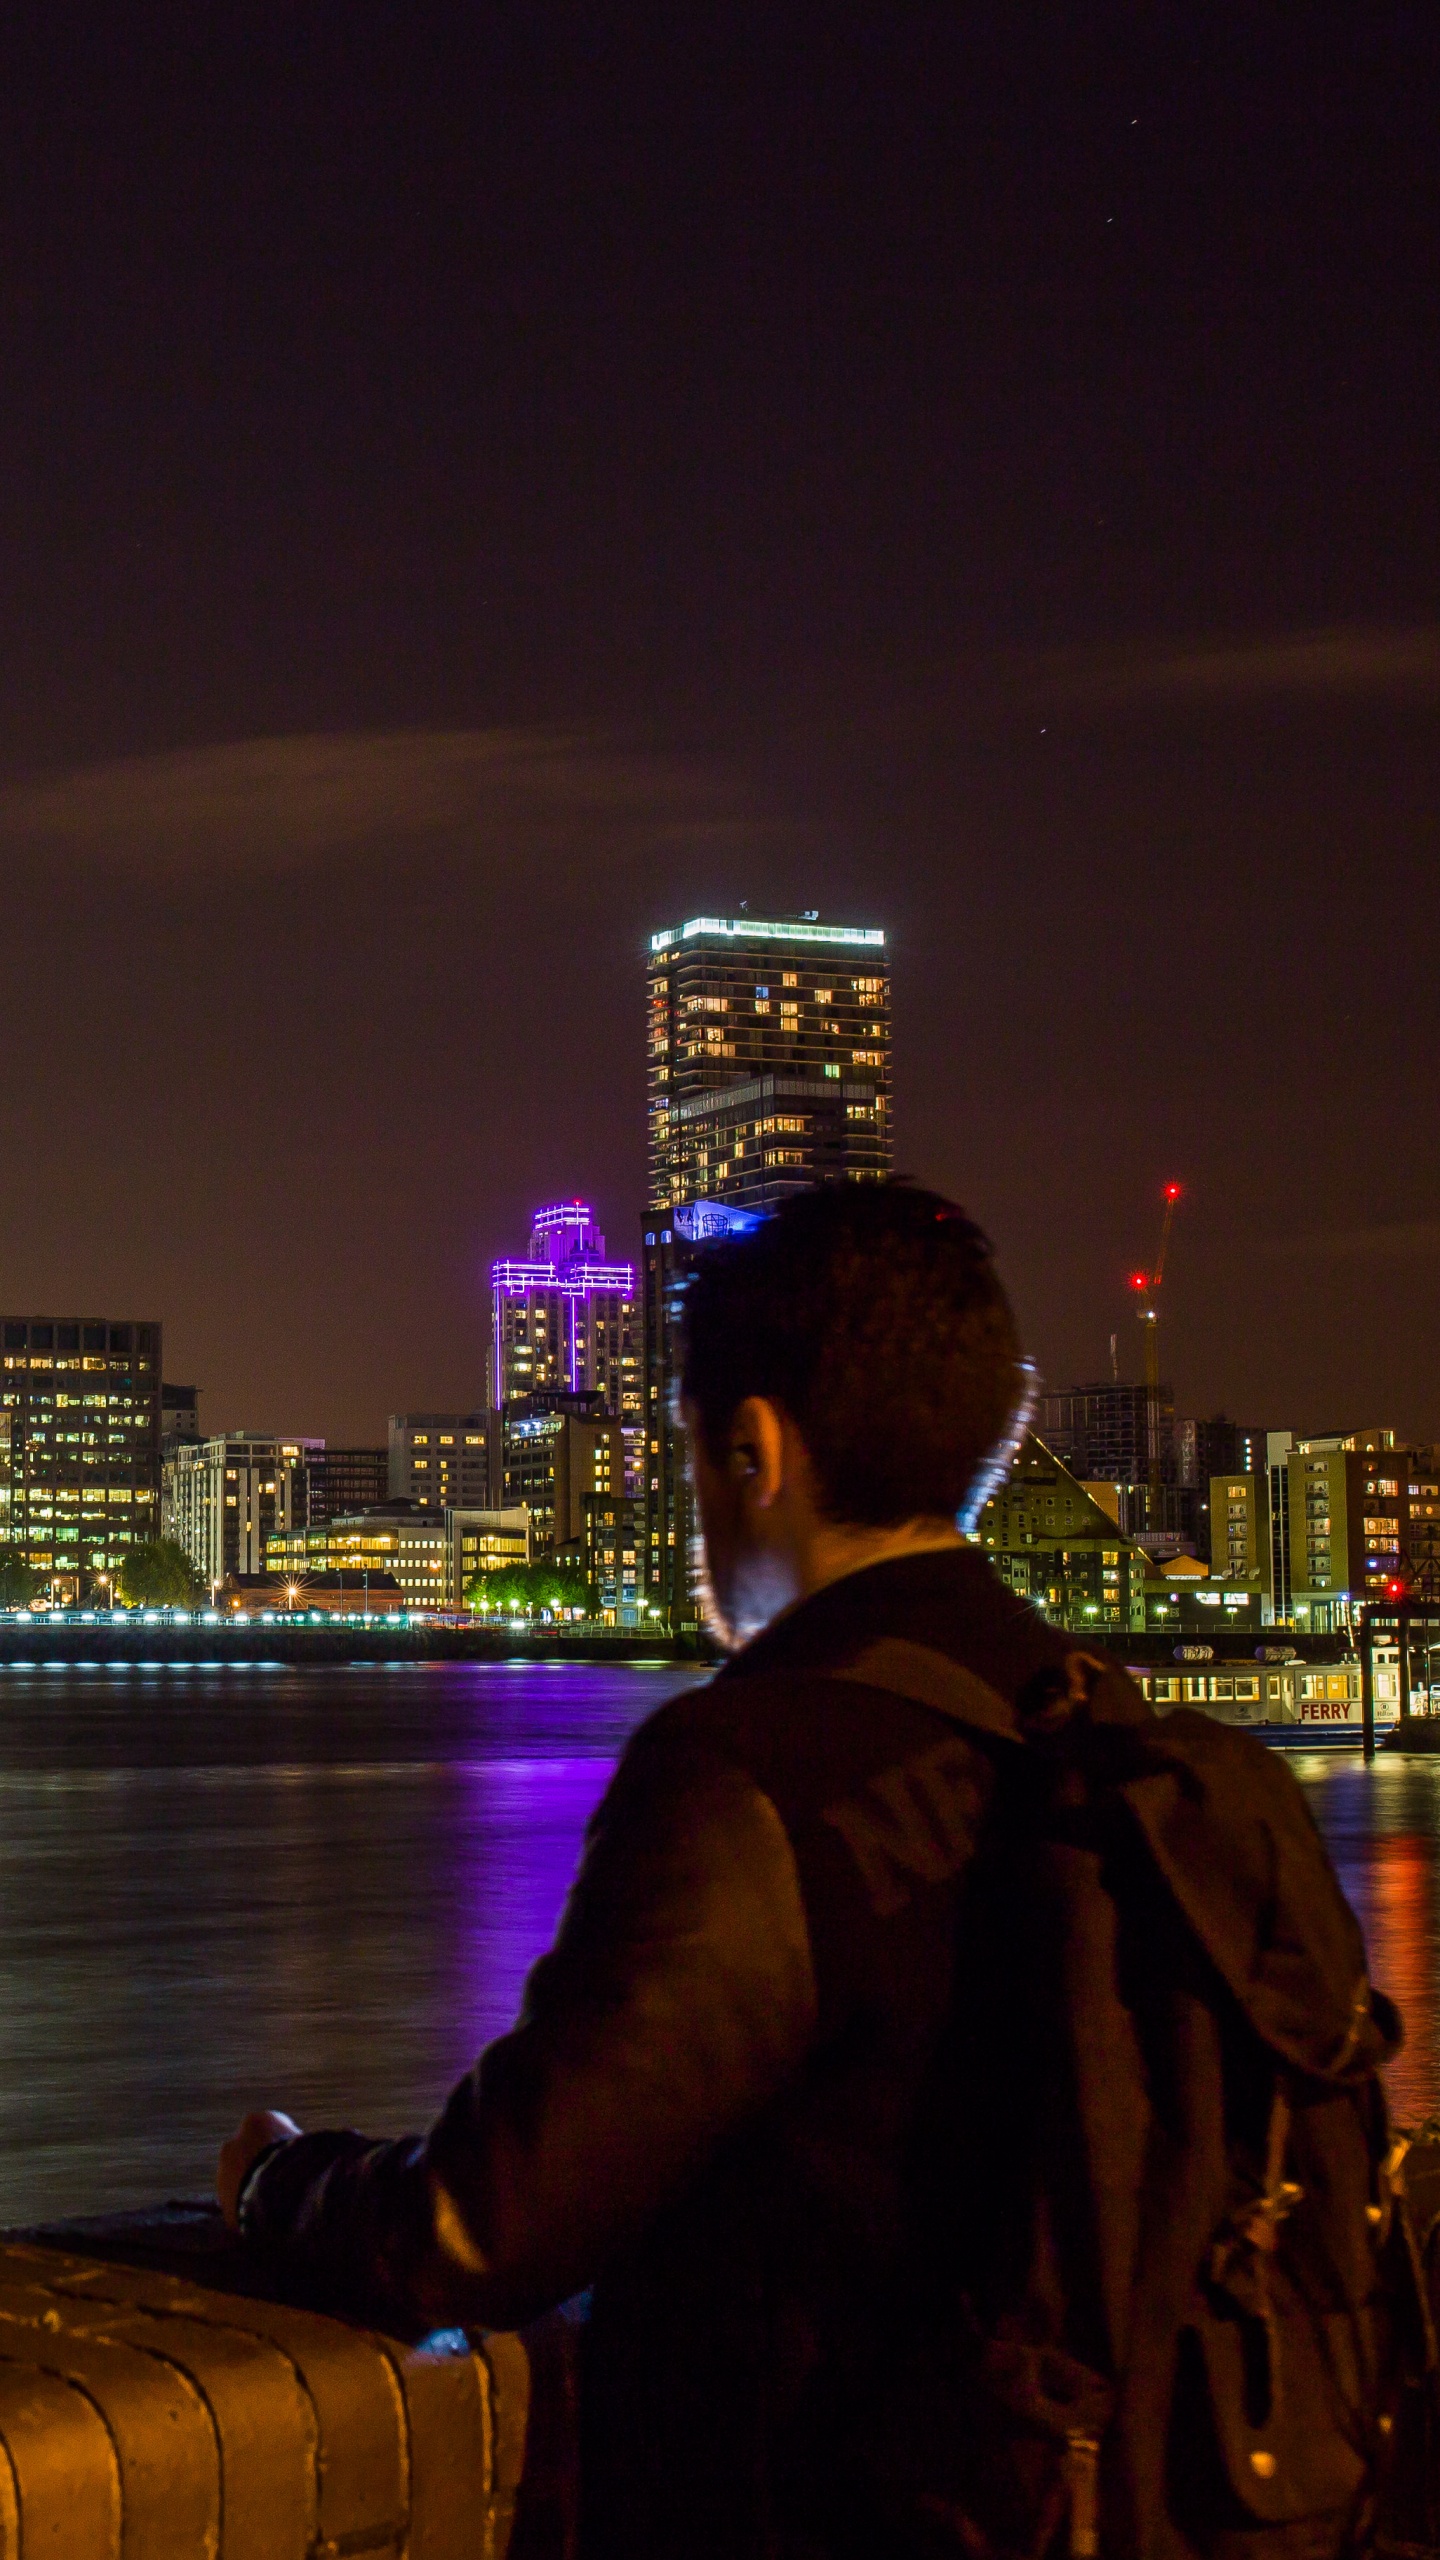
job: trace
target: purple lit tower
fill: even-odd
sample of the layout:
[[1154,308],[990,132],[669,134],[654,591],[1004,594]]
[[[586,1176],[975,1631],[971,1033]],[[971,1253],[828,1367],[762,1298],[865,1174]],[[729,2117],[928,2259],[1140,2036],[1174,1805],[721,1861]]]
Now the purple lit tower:
[[535,1213],[527,1260],[498,1259],[492,1267],[493,1330],[491,1396],[498,1407],[547,1390],[576,1394],[599,1393],[603,1411],[626,1425],[627,1476],[640,1473],[639,1436],[643,1410],[640,1317],[635,1266],[605,1260],[605,1240],[587,1203],[574,1199],[543,1207]]

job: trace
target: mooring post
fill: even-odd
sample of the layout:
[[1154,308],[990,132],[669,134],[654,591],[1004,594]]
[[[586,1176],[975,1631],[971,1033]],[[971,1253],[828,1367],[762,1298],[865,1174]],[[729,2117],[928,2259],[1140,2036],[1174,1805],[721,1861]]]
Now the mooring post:
[[1362,1737],[1364,1758],[1367,1763],[1373,1760],[1375,1748],[1375,1719],[1373,1637],[1368,1606],[1360,1611],[1360,1657],[1362,1692]]

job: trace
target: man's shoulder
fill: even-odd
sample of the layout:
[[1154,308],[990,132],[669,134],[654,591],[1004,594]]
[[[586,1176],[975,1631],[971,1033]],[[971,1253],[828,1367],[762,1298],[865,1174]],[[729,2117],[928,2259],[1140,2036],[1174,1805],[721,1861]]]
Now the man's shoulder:
[[623,1789],[650,1792],[705,1785],[721,1768],[741,1773],[780,1807],[787,1822],[801,1821],[886,1770],[935,1747],[943,1734],[959,1749],[986,1750],[985,1717],[976,1715],[973,1733],[963,1738],[922,1691],[877,1675],[861,1654],[853,1664],[840,1658],[729,1665],[704,1686],[665,1703],[633,1735],[618,1777]]

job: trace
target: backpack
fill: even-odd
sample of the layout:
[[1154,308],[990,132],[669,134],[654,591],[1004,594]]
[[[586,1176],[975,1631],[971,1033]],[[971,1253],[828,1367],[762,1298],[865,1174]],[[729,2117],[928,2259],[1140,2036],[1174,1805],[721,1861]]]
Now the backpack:
[[[916,2246],[894,2306],[872,2397],[874,2494],[886,2550],[932,2560],[1150,2560],[1256,2552],[1310,2560],[1370,2550],[1397,2433],[1428,2456],[1435,2441],[1436,2344],[1378,2071],[1400,2043],[1396,2012],[1366,1981],[1363,1944],[1291,1771],[1255,1738],[1188,1711],[1153,1719],[1116,1664],[1078,1650],[1032,1675],[1011,1708],[964,1666],[928,1647],[887,1641],[842,1674],[927,1703],[985,1737],[998,1769],[994,1814],[963,1886],[954,2008],[918,2119],[909,2181]],[[1413,2495],[1410,2528],[1391,2548],[1416,2551]],[[1418,2504],[1434,2527],[1429,2481]]]

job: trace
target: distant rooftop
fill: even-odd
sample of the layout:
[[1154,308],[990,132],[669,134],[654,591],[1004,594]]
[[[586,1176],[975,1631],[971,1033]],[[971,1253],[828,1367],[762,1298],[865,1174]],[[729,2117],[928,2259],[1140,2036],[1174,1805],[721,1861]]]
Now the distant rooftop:
[[836,945],[877,950],[883,948],[887,937],[881,928],[849,927],[823,923],[817,918],[798,920],[764,920],[743,915],[732,919],[698,917],[650,936],[650,948],[653,954],[702,936],[718,936],[783,943]]

